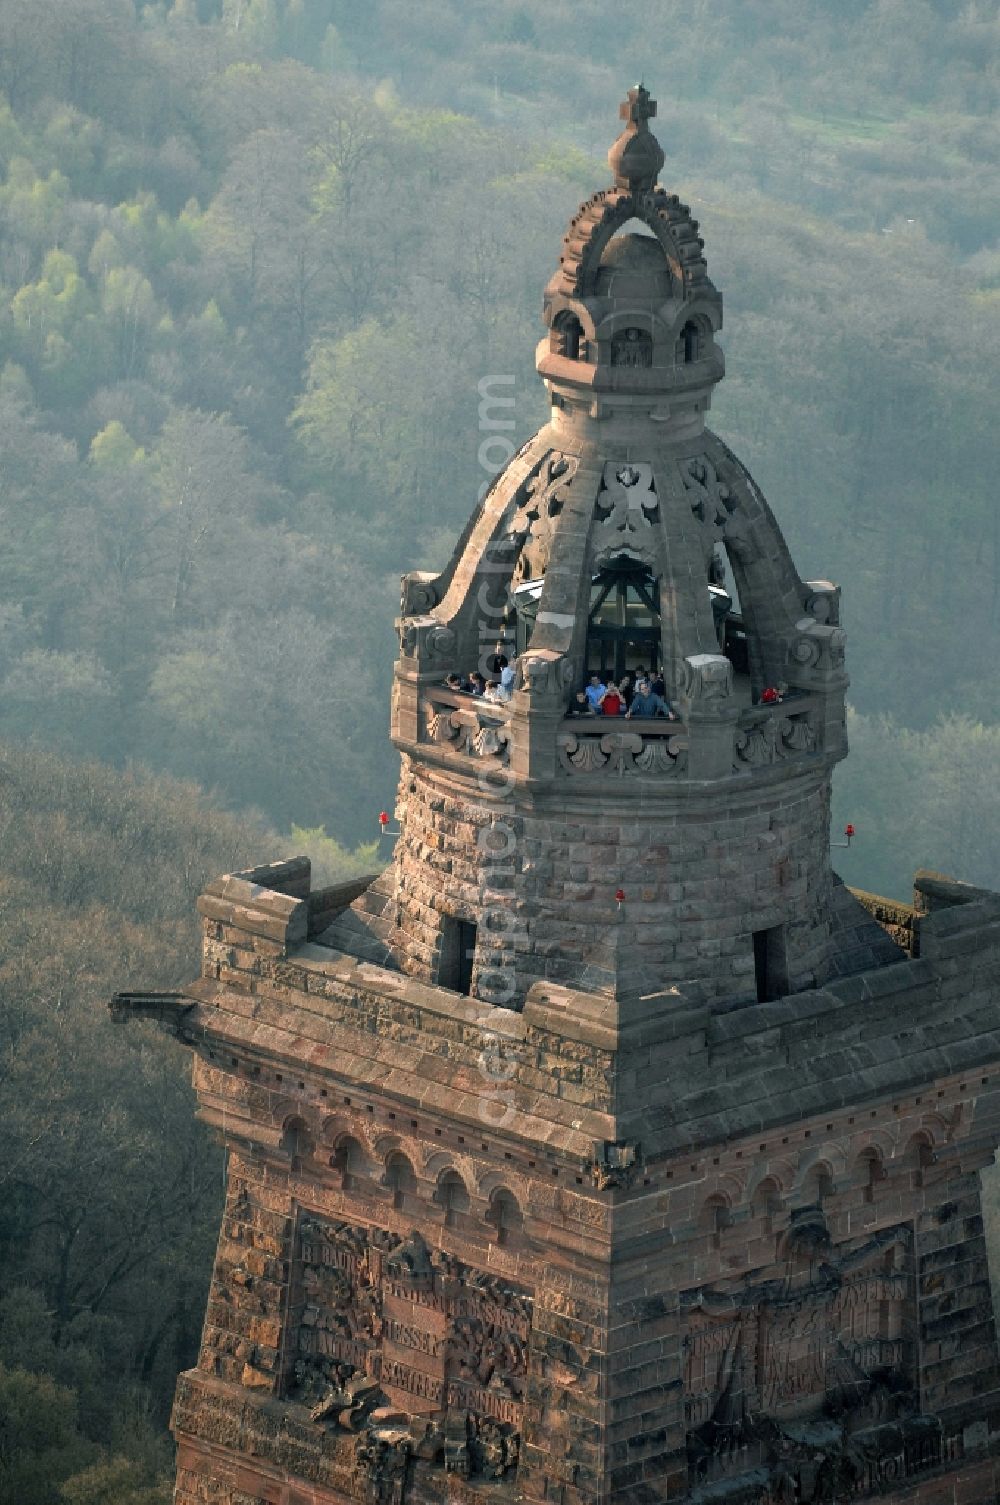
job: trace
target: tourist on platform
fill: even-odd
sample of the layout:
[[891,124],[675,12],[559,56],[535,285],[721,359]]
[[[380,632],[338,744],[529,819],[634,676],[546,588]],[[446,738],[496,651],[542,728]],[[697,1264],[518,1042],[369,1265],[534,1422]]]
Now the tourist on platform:
[[451,672],[446,678],[446,685],[451,690],[462,693],[468,693],[470,686],[457,672]]
[[566,711],[566,717],[593,717],[597,714],[591,702],[585,689],[577,690]]
[[493,698],[499,701],[509,701],[512,695],[516,676],[516,670],[505,655],[499,654],[494,657],[491,666],[497,693]]
[[635,692],[638,680],[636,675],[631,671],[626,671],[619,684],[619,689],[625,704],[626,712],[630,705]]
[[659,716],[673,720],[677,719],[676,712],[663,696],[653,690],[648,680],[644,679],[639,681],[636,691],[627,713],[627,717],[652,717]]
[[588,686],[584,689],[588,699],[595,712],[599,712],[605,695],[605,687],[599,674],[592,672]]
[[609,681],[601,702],[601,711],[604,716],[618,716],[624,713],[624,701],[620,691],[613,681]]
[[469,677],[469,690],[475,696],[484,696],[487,687],[485,678],[482,673],[477,670],[472,673]]
[[648,678],[650,687],[653,693],[666,699],[666,689],[664,677],[661,671],[657,670],[652,672]]

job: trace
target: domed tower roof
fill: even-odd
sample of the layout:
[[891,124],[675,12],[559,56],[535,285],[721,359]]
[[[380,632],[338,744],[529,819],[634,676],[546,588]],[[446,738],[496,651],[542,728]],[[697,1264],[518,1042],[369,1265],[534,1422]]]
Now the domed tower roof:
[[[419,977],[520,1009],[531,986],[561,984],[621,1003],[675,990],[727,1000],[812,984],[825,976],[830,928],[829,781],[844,751],[844,645],[836,586],[800,579],[770,508],[744,465],[704,423],[714,387],[724,374],[721,298],[708,276],[701,237],[688,207],[655,180],[665,158],[648,125],[656,104],[640,84],[621,106],[627,127],[608,155],[616,183],[590,197],[571,219],[556,272],[545,289],[537,367],[551,398],[551,420],[508,462],[472,516],[444,573],[404,576],[391,734],[403,757],[395,862],[331,939]],[[641,669],[660,675],[675,717],[569,716],[573,701],[592,675],[614,682]],[[511,662],[490,699],[448,687],[448,675],[498,677],[498,653]]]

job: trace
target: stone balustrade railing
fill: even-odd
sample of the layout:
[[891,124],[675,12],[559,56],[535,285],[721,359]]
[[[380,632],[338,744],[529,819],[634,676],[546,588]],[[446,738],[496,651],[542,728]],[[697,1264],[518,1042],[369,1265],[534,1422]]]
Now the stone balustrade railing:
[[509,758],[509,733],[510,705],[434,686],[425,692],[422,708],[426,740],[470,757],[493,758],[505,764]]
[[817,723],[818,704],[814,695],[793,696],[776,705],[758,705],[743,710],[740,715],[735,738],[735,755],[734,766],[738,769],[776,763],[798,755],[814,753],[819,743]]
[[[559,766],[569,775],[605,774],[622,777],[699,778],[698,768],[689,767],[690,733],[685,721],[660,718],[606,718],[599,716],[567,718],[559,723],[556,735]],[[737,773],[809,756],[819,750],[821,733],[819,707],[816,696],[800,694],[775,705],[758,705],[741,709],[735,721],[721,720],[712,735],[731,739],[731,769]],[[465,758],[509,763],[511,746],[511,705],[435,686],[424,690],[421,702],[422,740]]]

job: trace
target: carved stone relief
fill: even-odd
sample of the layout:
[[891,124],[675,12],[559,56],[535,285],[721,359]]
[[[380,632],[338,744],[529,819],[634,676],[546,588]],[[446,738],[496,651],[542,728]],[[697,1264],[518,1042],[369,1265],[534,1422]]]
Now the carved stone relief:
[[355,1468],[357,1497],[383,1505],[402,1505],[407,1480],[414,1468],[439,1466],[465,1476],[499,1479],[515,1468],[518,1457],[533,1301],[529,1293],[429,1248],[416,1230],[406,1238],[304,1216],[299,1228],[296,1275],[301,1297],[297,1324],[291,1335],[292,1360],[288,1396],[310,1406],[312,1420],[358,1435]]
[[626,368],[647,368],[652,366],[653,344],[649,332],[636,327],[628,327],[613,337],[611,348],[611,366]]
[[916,1302],[911,1228],[903,1224],[862,1240],[833,1246],[820,1208],[796,1211],[777,1263],[745,1277],[681,1294],[688,1321],[685,1343],[685,1410],[691,1484],[766,1470],[770,1479],[755,1500],[830,1500],[865,1490],[858,1486],[919,1471],[940,1459],[941,1427],[935,1418],[918,1416],[915,1380]]

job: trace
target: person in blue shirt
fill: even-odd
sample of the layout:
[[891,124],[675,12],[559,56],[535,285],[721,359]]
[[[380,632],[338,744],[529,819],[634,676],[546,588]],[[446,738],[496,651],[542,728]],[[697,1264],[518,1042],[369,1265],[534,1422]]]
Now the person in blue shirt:
[[590,677],[590,681],[585,691],[588,700],[595,713],[599,712],[606,693],[606,687],[602,682],[599,674],[593,673]]
[[662,716],[673,720],[677,719],[674,709],[661,695],[652,690],[648,680],[644,679],[639,681],[627,713],[627,717],[649,717]]

